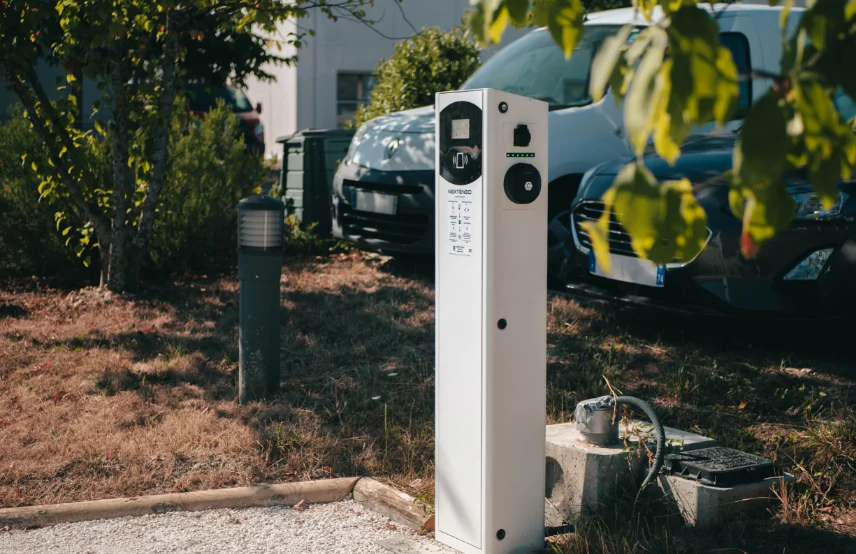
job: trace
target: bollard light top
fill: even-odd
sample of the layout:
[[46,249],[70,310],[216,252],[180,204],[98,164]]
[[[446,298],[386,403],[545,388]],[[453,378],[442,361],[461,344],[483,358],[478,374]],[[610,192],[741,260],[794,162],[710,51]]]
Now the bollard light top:
[[258,195],[241,200],[238,204],[238,243],[240,248],[268,251],[273,251],[281,249],[284,224],[284,204],[279,200],[266,195]]
[[241,200],[238,204],[238,210],[251,210],[274,211],[284,211],[284,203],[278,199],[268,195],[255,195]]

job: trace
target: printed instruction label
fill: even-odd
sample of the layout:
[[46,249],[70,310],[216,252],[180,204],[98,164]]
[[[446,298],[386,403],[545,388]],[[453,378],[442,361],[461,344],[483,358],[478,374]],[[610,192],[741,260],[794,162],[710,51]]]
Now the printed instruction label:
[[473,234],[475,230],[474,207],[471,194],[473,192],[468,190],[450,189],[447,204],[447,216],[449,222],[447,244],[448,253],[463,256],[471,256],[473,252]]

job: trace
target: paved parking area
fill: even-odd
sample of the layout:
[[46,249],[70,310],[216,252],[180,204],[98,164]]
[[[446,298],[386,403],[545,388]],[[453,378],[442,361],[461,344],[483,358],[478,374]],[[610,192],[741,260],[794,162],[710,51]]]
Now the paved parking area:
[[313,505],[300,512],[289,507],[268,507],[239,510],[223,509],[198,512],[184,512],[66,524],[36,530],[0,532],[0,551],[4,554],[200,554],[223,553],[330,554],[334,553],[391,554],[377,542],[408,544],[410,551],[455,552],[408,529],[393,524],[386,518],[369,511],[352,501]]

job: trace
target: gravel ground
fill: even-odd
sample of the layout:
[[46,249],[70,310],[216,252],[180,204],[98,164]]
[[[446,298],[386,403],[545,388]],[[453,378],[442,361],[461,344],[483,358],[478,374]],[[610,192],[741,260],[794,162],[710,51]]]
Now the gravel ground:
[[312,505],[303,511],[297,511],[289,507],[268,507],[239,510],[223,509],[198,512],[182,512],[68,524],[33,530],[0,532],[0,554],[142,554],[227,553],[326,554],[330,553],[391,554],[376,543],[380,540],[408,538],[418,547],[432,547],[430,551],[454,553],[451,549],[441,548],[438,543],[392,523],[386,518],[369,511],[351,501]]

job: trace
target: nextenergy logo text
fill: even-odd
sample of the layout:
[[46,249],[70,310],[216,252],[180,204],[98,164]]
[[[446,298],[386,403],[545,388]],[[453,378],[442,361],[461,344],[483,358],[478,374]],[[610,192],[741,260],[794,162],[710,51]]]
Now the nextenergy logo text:
[[448,193],[454,195],[470,195],[472,194],[472,190],[464,189],[448,189]]

